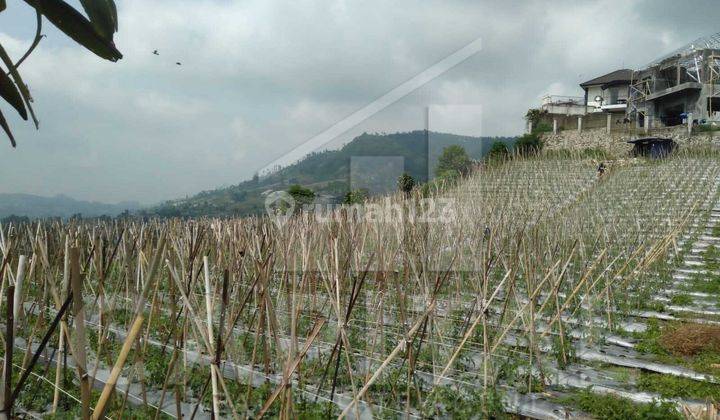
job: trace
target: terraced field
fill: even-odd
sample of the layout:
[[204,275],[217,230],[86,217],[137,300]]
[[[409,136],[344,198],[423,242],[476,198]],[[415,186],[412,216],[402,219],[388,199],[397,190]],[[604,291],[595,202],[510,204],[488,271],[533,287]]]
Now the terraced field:
[[720,164],[716,156],[693,154],[660,162],[638,161],[615,162],[601,179],[595,174],[596,162],[588,159],[549,157],[515,160],[481,168],[458,184],[418,189],[412,197],[381,198],[357,208],[339,208],[319,219],[312,213],[297,214],[283,224],[264,218],[181,221],[50,222],[2,227],[2,307],[5,323],[1,340],[6,354],[12,349],[12,407],[16,415],[70,417],[88,413],[98,418],[217,417],[350,418],[450,418],[527,416],[537,418],[715,418],[720,397]]

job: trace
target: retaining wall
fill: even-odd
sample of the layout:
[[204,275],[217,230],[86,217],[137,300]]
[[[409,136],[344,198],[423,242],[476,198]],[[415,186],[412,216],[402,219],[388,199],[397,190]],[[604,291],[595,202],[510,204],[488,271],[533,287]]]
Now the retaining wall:
[[581,132],[574,130],[559,131],[558,134],[546,133],[541,136],[545,144],[545,149],[550,150],[566,149],[571,150],[580,150],[590,148],[602,149],[616,155],[624,155],[629,153],[633,146],[626,141],[647,137],[660,137],[673,139],[680,147],[710,145],[720,148],[720,132],[694,132],[691,136],[685,126],[653,129],[646,133],[641,130],[630,132],[615,132],[607,133],[606,129],[588,129]]

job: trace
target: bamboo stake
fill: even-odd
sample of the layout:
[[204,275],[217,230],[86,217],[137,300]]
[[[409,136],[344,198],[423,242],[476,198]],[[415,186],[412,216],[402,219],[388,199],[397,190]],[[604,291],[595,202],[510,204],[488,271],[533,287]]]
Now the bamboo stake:
[[79,260],[80,256],[78,248],[72,247],[70,250],[70,280],[74,298],[73,301],[73,311],[75,331],[75,343],[73,351],[77,356],[77,369],[80,382],[81,398],[82,404],[81,413],[82,419],[88,419],[90,415],[90,385],[87,370],[86,342],[85,327],[85,320],[83,294]]
[[[203,259],[205,294],[205,299],[207,322],[207,331],[208,339],[211,355],[215,347],[213,329],[213,317],[212,296],[213,294],[210,283],[210,277],[208,259],[206,255]],[[218,419],[220,418],[220,396],[218,388],[218,383],[216,371],[211,368],[210,370],[211,376],[212,395],[213,405],[213,418]]]

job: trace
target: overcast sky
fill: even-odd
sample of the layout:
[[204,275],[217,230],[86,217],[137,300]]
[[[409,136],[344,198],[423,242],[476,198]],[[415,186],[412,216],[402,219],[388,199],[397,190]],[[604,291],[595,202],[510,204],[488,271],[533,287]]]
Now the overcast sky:
[[[621,67],[638,67],[694,39],[720,31],[720,10],[714,0],[683,2],[675,0],[569,1],[374,1],[343,1],[117,0],[120,27],[115,42],[125,57],[116,64],[104,61],[81,48],[45,22],[43,31],[47,36],[20,69],[33,94],[41,126],[39,132],[18,118],[4,102],[0,105],[19,141],[14,151],[4,137],[0,139],[0,192],[20,192],[44,195],[66,194],[76,198],[114,202],[132,199],[148,204],[242,181],[264,166],[476,39],[482,39],[482,49],[472,57],[334,140],[337,145],[362,132],[393,132],[425,128],[425,107],[449,105],[472,110],[473,134],[492,136],[521,134],[524,113],[548,93],[581,96],[579,83]],[[34,12],[21,0],[8,0],[8,9],[0,14],[0,43],[17,59],[33,40]]]

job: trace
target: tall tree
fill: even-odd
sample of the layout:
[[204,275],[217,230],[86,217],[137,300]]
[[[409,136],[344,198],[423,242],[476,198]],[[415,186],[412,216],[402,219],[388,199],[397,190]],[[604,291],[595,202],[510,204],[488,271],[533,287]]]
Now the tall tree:
[[452,145],[445,148],[439,158],[436,170],[436,175],[440,177],[453,177],[467,174],[470,170],[472,165],[472,161],[463,147],[458,145]]

